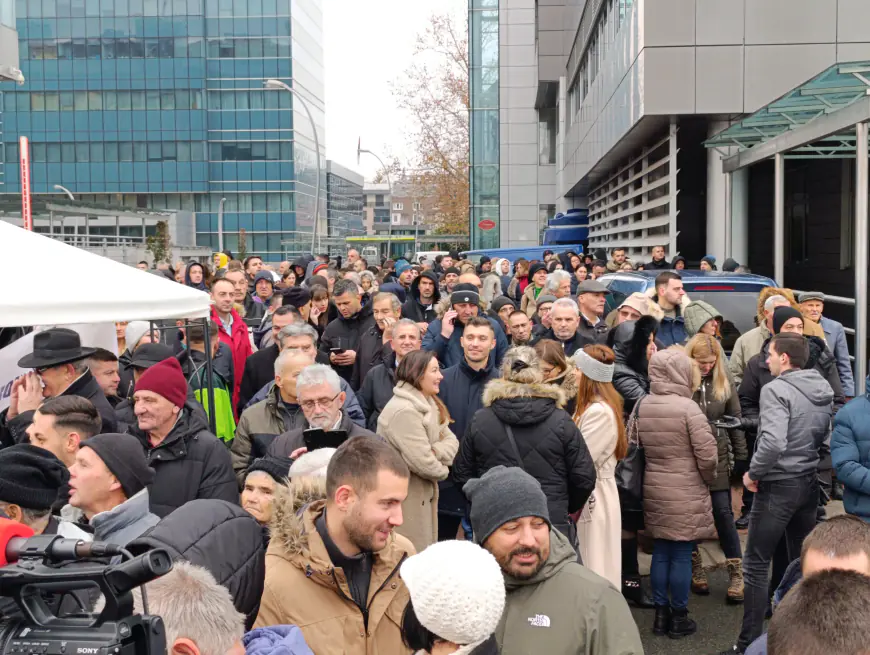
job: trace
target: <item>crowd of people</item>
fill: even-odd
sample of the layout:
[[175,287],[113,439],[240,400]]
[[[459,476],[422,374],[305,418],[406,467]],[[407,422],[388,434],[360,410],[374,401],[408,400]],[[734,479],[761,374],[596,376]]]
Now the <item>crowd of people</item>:
[[[702,629],[689,615],[690,595],[711,593],[698,543],[716,538],[725,554],[729,582],[724,601],[743,604],[743,624],[731,653],[856,654],[869,624],[853,601],[870,595],[870,459],[869,396],[856,397],[843,326],[824,315],[824,295],[769,287],[758,296],[757,327],[739,336],[729,354],[721,344],[727,318],[709,303],[687,297],[679,272],[687,262],[657,246],[647,264],[632,263],[622,247],[605,254],[545,253],[542,261],[462,260],[456,252],[430,259],[369,262],[351,248],[345,257],[305,256],[269,267],[256,255],[241,261],[219,252],[213,262],[139,268],[211,294],[209,319],[117,323],[117,351],[84,346],[76,331],[56,327],[36,333],[0,422],[0,511],[40,533],[113,542],[135,553],[166,547],[178,562],[172,573],[148,585],[152,613],[166,612],[167,642],[174,651],[204,655],[342,653],[644,653],[629,605],[654,611],[653,634],[679,640]],[[641,269],[657,271],[653,290],[612,302],[604,274]],[[639,544],[653,551],[649,583],[640,577]],[[842,497],[848,515],[827,519],[825,505],[831,497]],[[742,489],[743,512],[734,519],[733,490]],[[738,273],[747,269],[728,259],[722,269]],[[716,270],[716,258],[704,257],[700,269]]]

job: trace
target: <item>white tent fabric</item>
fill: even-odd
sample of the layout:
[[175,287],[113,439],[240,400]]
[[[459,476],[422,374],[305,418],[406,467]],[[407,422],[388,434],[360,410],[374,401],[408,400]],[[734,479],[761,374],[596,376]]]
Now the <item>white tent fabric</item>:
[[0,275],[5,282],[0,301],[0,327],[163,319],[170,318],[200,318],[210,315],[210,299],[208,294],[27,230],[0,220]]

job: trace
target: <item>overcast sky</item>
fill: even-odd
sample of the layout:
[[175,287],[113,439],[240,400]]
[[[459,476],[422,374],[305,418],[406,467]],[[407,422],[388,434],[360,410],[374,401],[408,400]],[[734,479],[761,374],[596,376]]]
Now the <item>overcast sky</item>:
[[424,30],[433,12],[450,11],[461,20],[467,15],[468,0],[323,0],[324,16],[324,53],[326,73],[326,150],[329,159],[364,174],[368,180],[377,172],[379,165],[373,157],[364,154],[358,166],[356,152],[358,139],[362,138],[362,146],[375,152],[386,161],[388,151],[400,156],[407,154],[403,134],[406,117],[398,110],[390,89],[390,83],[399,78],[411,60],[417,34]]

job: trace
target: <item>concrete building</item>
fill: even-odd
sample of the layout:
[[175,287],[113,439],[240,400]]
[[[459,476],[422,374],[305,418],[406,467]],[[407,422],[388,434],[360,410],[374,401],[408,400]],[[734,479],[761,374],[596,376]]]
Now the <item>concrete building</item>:
[[[590,247],[625,246],[633,258],[644,258],[653,244],[666,244],[669,258],[678,253],[695,262],[706,253],[725,258],[725,210],[731,204],[730,254],[758,272],[772,274],[772,162],[734,172],[729,195],[718,151],[704,148],[703,141],[838,62],[870,60],[870,3],[859,0],[470,0],[472,131],[472,244],[511,246],[536,243],[541,221],[553,212],[579,206],[590,210]],[[839,272],[849,267],[848,205],[855,188],[850,160],[786,160],[786,280],[797,289],[828,283],[838,295]],[[484,231],[478,226],[485,217],[496,222],[495,230]]]
[[[6,86],[3,95],[3,193],[19,194],[18,136],[30,137],[34,193],[55,193],[54,184],[64,185],[76,195],[95,194],[98,204],[109,204],[119,198],[126,207],[196,212],[197,245],[218,249],[217,214],[223,197],[224,248],[239,251],[239,230],[245,229],[247,251],[273,263],[285,259],[286,243],[300,233],[312,234],[317,171],[322,170],[318,233],[326,232],[325,128],[322,0],[116,0],[17,0],[16,13],[24,87]],[[314,133],[298,96],[308,101],[319,138],[320,157],[316,157]],[[297,94],[263,88],[265,79],[284,80]],[[1,8],[12,0],[0,0]]]
[[433,199],[418,189],[407,179],[402,178],[393,182],[392,195],[387,183],[367,183],[364,188],[365,204],[365,221],[367,234],[374,235],[387,234],[392,224],[392,233],[396,235],[411,236],[416,231],[419,235],[426,234],[431,228],[431,221],[437,216],[437,208]]

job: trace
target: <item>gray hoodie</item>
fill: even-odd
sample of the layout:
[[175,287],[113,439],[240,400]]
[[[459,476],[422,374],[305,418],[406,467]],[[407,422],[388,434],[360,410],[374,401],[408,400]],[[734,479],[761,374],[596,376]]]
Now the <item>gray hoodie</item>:
[[830,385],[815,369],[787,371],[763,387],[760,396],[760,421],[755,453],[752,458],[749,473],[750,479],[758,481],[772,481],[798,477],[815,471],[820,463],[819,448],[830,438],[834,393]]
[[96,514],[91,518],[90,523],[94,530],[94,537],[95,541],[110,542],[123,546],[142,535],[160,521],[159,517],[149,511],[149,489],[145,488],[121,504],[110,510]]

